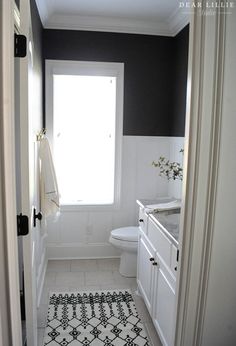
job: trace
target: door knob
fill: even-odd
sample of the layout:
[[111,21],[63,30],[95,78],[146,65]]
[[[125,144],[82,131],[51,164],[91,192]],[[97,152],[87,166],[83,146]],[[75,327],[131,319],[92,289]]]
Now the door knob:
[[153,262],[152,264],[153,266],[157,266],[159,264],[157,262]]
[[143,219],[139,219],[140,224],[141,222],[145,222],[144,221]]
[[33,218],[33,226],[36,227],[36,222],[37,218],[38,220],[42,220],[42,213],[40,212],[36,213],[36,209],[34,207]]
[[154,262],[154,258],[152,256],[149,260],[152,262],[153,260]]

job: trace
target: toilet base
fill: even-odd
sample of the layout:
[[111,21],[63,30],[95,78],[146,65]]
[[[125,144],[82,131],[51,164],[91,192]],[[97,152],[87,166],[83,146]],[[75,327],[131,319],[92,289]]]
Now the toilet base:
[[119,271],[122,276],[129,277],[136,277],[137,275],[137,253],[123,252],[121,255]]

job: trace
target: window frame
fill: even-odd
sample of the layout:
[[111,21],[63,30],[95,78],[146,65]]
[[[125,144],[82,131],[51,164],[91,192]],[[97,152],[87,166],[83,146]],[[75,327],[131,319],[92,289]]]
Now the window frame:
[[55,74],[87,75],[116,77],[116,98],[115,143],[115,165],[114,188],[114,202],[111,204],[65,204],[61,205],[61,211],[94,210],[100,210],[104,211],[109,210],[119,209],[120,205],[121,191],[121,181],[122,165],[121,167],[122,151],[123,125],[123,112],[124,90],[124,63],[103,62],[91,61],[52,60],[45,59],[45,88],[46,124],[47,134],[53,154],[53,75]]

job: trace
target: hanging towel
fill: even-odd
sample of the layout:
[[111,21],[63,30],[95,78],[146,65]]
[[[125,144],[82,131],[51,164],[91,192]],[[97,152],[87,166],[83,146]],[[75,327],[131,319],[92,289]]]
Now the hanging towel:
[[40,179],[41,191],[41,209],[44,217],[52,215],[56,216],[60,210],[59,197],[58,186],[52,157],[50,148],[49,143],[47,138],[42,138],[40,141],[39,153],[39,157],[41,161]]
[[172,210],[180,210],[181,208],[181,200],[175,200],[170,202],[164,203],[154,204],[150,205],[146,205],[145,207],[145,211],[147,214],[155,212],[167,211]]

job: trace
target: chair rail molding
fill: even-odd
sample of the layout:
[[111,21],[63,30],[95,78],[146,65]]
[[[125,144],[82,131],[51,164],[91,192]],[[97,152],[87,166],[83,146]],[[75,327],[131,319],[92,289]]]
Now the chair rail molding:
[[220,149],[222,106],[222,88],[224,73],[225,18],[225,14],[221,14],[217,8],[215,15],[209,16],[200,14],[199,10],[195,10],[190,23],[190,40],[187,103],[185,162],[183,206],[183,213],[181,221],[183,231],[180,236],[181,270],[178,280],[178,301],[175,346],[201,345],[203,331],[208,282],[210,269],[215,213],[218,172],[218,165]]

